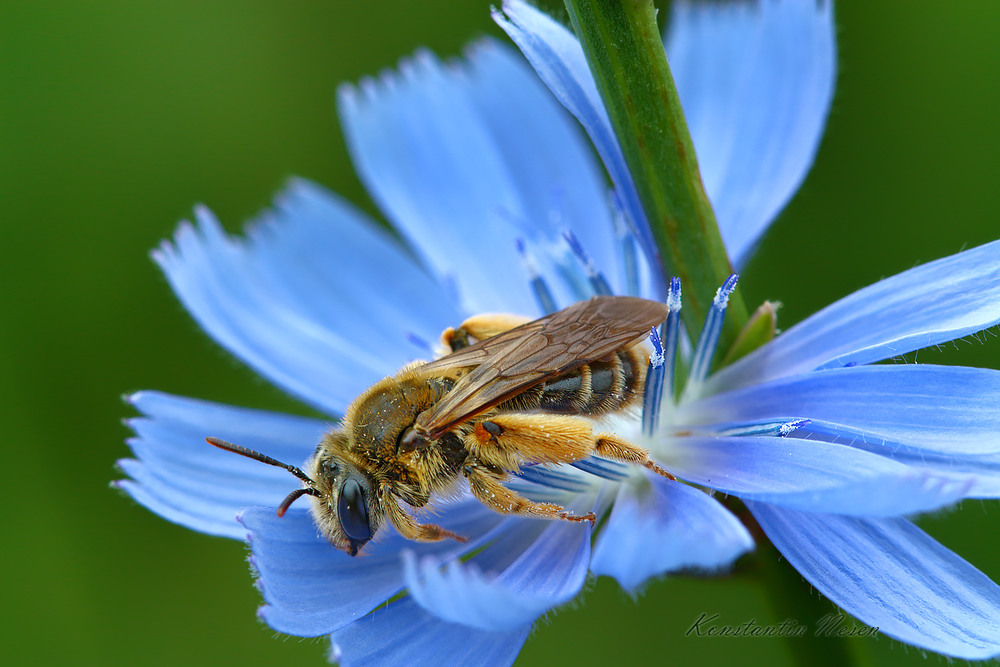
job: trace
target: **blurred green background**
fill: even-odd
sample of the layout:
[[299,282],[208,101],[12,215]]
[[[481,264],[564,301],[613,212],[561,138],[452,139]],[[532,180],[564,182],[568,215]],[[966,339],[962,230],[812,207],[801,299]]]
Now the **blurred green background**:
[[[125,456],[122,393],[147,387],[241,405],[303,413],[305,409],[258,379],[204,336],[177,303],[147,254],[198,201],[208,203],[233,232],[264,206],[291,174],[312,178],[375,213],[353,172],[335,118],[334,86],[390,66],[422,44],[451,57],[476,35],[500,35],[489,18],[489,2],[266,2],[257,0],[5,1],[0,4],[0,262],[3,323],[0,327],[0,422],[3,426],[0,649],[5,664],[208,665],[323,664],[327,641],[279,637],[254,619],[259,597],[252,586],[242,544],[196,534],[163,521],[108,488],[115,459]],[[780,298],[785,327],[855,289],[913,265],[997,238],[1000,81],[1000,4],[988,0],[950,4],[924,1],[839,4],[840,78],[833,111],[815,168],[740,281],[749,302]],[[759,584],[749,580],[678,578],[652,583],[635,602],[608,581],[598,581],[578,604],[539,623],[518,664],[703,663],[790,664],[787,646],[774,639],[685,639],[684,633],[701,611],[720,614],[723,621],[775,623]],[[996,580],[1000,579],[996,540],[1000,514],[995,503],[970,502],[921,524]],[[960,343],[957,350],[923,352],[920,361],[1000,366],[1000,343],[987,335],[985,345]],[[923,662],[922,653],[884,638],[857,640],[881,664]]]

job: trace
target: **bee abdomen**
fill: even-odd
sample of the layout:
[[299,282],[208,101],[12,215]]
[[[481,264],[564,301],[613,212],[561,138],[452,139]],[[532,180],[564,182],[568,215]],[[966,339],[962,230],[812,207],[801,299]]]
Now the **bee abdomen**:
[[500,406],[500,410],[534,410],[562,414],[599,415],[620,410],[630,404],[641,386],[644,370],[644,364],[639,354],[630,350],[619,350],[609,359],[592,362],[538,385]]

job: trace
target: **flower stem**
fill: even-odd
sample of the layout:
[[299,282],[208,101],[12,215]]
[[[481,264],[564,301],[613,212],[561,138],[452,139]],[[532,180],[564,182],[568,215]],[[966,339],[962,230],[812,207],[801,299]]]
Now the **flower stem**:
[[[696,336],[710,307],[715,291],[732,272],[712,208],[703,188],[691,139],[669,69],[651,0],[565,0],[570,19],[583,48],[635,184],[662,261],[665,281],[672,275],[680,276],[686,298],[682,317],[689,335]],[[749,318],[739,292],[732,295],[719,349],[728,349]]]

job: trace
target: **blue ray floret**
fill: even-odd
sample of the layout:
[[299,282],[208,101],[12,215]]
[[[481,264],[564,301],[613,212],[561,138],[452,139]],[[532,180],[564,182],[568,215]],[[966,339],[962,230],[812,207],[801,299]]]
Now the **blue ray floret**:
[[[858,619],[907,644],[963,659],[1000,656],[1000,586],[916,527],[907,517],[971,498],[1000,498],[1000,373],[989,369],[876,363],[1000,324],[1000,241],[930,262],[848,295],[722,369],[713,367],[721,322],[736,276],[722,284],[698,340],[680,330],[680,280],[665,281],[642,209],[579,45],[565,28],[523,2],[511,0],[494,17],[527,57],[488,39],[451,64],[422,51],[393,72],[339,90],[341,119],[357,172],[396,236],[329,191],[297,179],[243,236],[229,236],[205,207],[153,253],[178,298],[211,337],[263,376],[331,417],[328,421],[250,410],[147,391],[128,397],[137,412],[119,487],[158,515],[201,532],[249,541],[264,603],[259,616],[279,633],[332,637],[331,657],[345,664],[512,664],[536,619],[577,596],[589,573],[613,577],[628,591],[675,571],[724,572],[755,546],[751,532],[731,508],[742,502],[771,541],[813,586]],[[297,483],[286,472],[206,446],[203,437],[216,435],[298,466],[358,393],[408,363],[428,357],[430,342],[474,313],[509,312],[534,319],[597,292],[667,300],[668,320],[653,334],[642,414],[618,415],[600,425],[646,449],[677,481],[595,457],[561,467],[527,466],[509,484],[520,493],[604,519],[594,531],[588,523],[548,522],[493,513],[461,490],[428,506],[435,522],[469,540],[413,543],[386,527],[356,559],[330,546],[302,505],[277,518],[275,508]],[[831,2],[761,0],[736,4],[675,2],[665,43],[712,203],[733,265],[740,268],[807,172],[821,136],[836,76]]]

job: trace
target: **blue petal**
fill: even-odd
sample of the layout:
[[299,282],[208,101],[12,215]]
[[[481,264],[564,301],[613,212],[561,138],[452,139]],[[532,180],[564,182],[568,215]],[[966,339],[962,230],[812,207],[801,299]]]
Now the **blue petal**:
[[272,381],[331,414],[342,413],[350,401],[374,381],[397,370],[404,363],[427,353],[407,342],[410,333],[435,341],[442,329],[461,321],[444,288],[434,281],[392,239],[344,202],[312,185],[296,181],[277,202],[276,210],[250,231],[247,241],[227,236],[207,208],[197,209],[197,228],[184,223],[177,231],[173,244],[165,243],[153,254],[182,302],[204,329],[220,343]]
[[128,441],[136,459],[121,460],[118,465],[133,479],[118,481],[117,485],[146,507],[167,519],[198,531],[243,540],[247,531],[235,521],[237,513],[248,506],[261,505],[276,507],[289,492],[301,484],[287,472],[213,447],[205,442],[206,436],[219,437],[262,452],[293,465],[300,465],[312,452],[327,426],[320,421],[211,403],[154,392],[141,392],[129,397],[130,402],[144,415],[127,422],[137,435]]
[[714,208],[727,251],[737,270],[747,262],[756,242],[799,187],[815,157],[833,95],[836,76],[836,49],[832,2],[767,0],[757,3],[673,3],[666,44],[668,58],[695,147],[705,188]]
[[596,252],[609,259],[613,226],[607,206],[600,200],[604,190],[593,162],[562,110],[548,97],[530,70],[513,60],[499,45],[488,43],[471,53],[472,65],[444,65],[426,51],[401,64],[399,74],[386,73],[379,81],[365,80],[357,87],[341,88],[340,107],[345,133],[358,173],[385,214],[439,276],[455,280],[463,304],[468,311],[505,311],[540,315],[517,251],[517,240],[555,245],[561,229],[595,217],[590,229],[582,228]]
[[468,52],[469,74],[464,80],[473,101],[508,169],[509,177],[522,202],[525,218],[514,222],[522,223],[521,234],[526,240],[548,245],[561,238],[564,230],[571,229],[596,265],[604,271],[617,294],[623,289],[622,277],[604,174],[576,123],[553,97],[518,53],[491,40],[482,40]]
[[1000,587],[981,572],[905,519],[865,519],[833,515],[802,513],[749,502],[750,509],[772,542],[798,571],[823,594],[866,625],[877,626],[879,632],[904,642],[950,656],[967,659],[984,659],[1000,654]]
[[504,0],[502,14],[494,10],[494,19],[517,45],[554,95],[579,121],[591,139],[616,187],[623,208],[631,222],[647,257],[652,261],[658,254],[638,194],[579,43],[567,29],[543,13],[520,0]]
[[294,507],[279,519],[270,508],[253,508],[243,513],[240,519],[250,534],[253,563],[260,576],[260,585],[266,604],[259,614],[274,630],[300,636],[317,636],[331,632],[363,616],[403,588],[402,549],[411,549],[419,554],[431,554],[451,558],[480,546],[502,519],[474,500],[447,506],[433,521],[470,539],[464,544],[451,540],[428,543],[419,543],[406,540],[388,526],[356,557],[352,557],[334,547],[319,534],[310,513]]
[[786,437],[683,437],[677,439],[672,450],[676,456],[665,461],[672,472],[686,480],[743,498],[773,503],[800,510],[821,511],[863,516],[889,516],[933,510],[974,494],[976,477],[908,466],[881,456],[844,445]]
[[684,406],[685,425],[692,426],[724,422],[803,418],[833,423],[861,433],[869,446],[884,441],[886,449],[900,445],[946,454],[975,455],[1000,452],[1000,412],[997,408],[997,398],[1000,394],[1000,372],[990,369],[925,365],[880,365],[834,369],[785,378],[708,397]]
[[1000,322],[1000,240],[908,270],[853,293],[789,329],[769,343],[718,372],[707,381],[704,395],[819,369],[871,363],[978,332]]
[[[578,593],[586,579],[590,557],[590,525],[553,520],[527,549],[507,536],[469,564],[453,561],[442,571],[440,559],[427,556],[418,560],[412,555],[406,560],[406,581],[411,594],[418,604],[442,620],[485,631],[508,632],[531,625],[537,618],[555,606],[565,603]],[[520,524],[526,535],[532,533],[535,527],[523,519]],[[503,567],[502,572],[494,576],[484,576],[483,570]]]
[[975,483],[966,491],[965,498],[1000,498],[1000,453],[982,454],[965,454],[943,453],[928,449],[912,447],[881,440],[871,440],[864,432],[833,423],[813,419],[805,420],[794,429],[794,437],[843,444],[877,454],[918,469],[923,469],[954,477],[975,478]]
[[505,666],[513,663],[530,631],[529,626],[510,632],[491,632],[471,629],[467,626],[451,624],[434,617],[422,609],[410,598],[404,598],[374,612],[370,615],[331,634],[333,645],[331,659],[346,667],[380,667],[394,665],[441,667],[445,665],[462,665]]
[[754,547],[753,539],[739,520],[716,500],[705,493],[683,484],[650,477],[643,484],[625,483],[621,485],[608,520],[599,534],[590,567],[595,574],[613,576],[626,590],[634,590],[650,577],[681,569],[715,570],[729,566],[737,558]]

